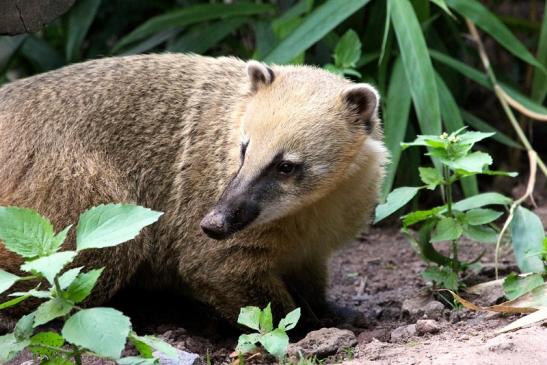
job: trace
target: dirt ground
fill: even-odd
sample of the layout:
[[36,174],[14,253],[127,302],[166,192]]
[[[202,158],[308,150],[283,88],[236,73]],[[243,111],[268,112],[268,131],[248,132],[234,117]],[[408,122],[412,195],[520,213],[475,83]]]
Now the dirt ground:
[[[331,302],[362,313],[364,318],[360,327],[349,327],[355,335],[355,346],[341,349],[323,359],[322,364],[342,363],[346,365],[369,364],[472,364],[521,365],[547,364],[547,326],[539,325],[506,334],[496,335],[495,331],[518,317],[469,312],[464,309],[453,310],[446,301],[444,306],[435,300],[419,274],[426,266],[411,248],[406,238],[397,231],[387,226],[373,229],[337,253],[331,260],[331,278],[328,296]],[[150,293],[145,297],[135,296],[129,292],[122,295],[123,300],[117,299],[111,303],[130,315],[137,331],[159,335],[181,350],[199,354],[204,363],[229,364],[232,360],[228,357],[234,348],[238,334],[222,326],[212,325],[211,318],[198,308],[180,308],[178,298],[164,294]],[[493,246],[464,242],[460,250],[464,258],[470,259],[476,257],[486,248],[486,253],[480,261],[480,266],[465,279],[471,284],[493,279]],[[515,270],[510,251],[506,250],[501,261],[502,275]],[[416,331],[419,325],[414,323],[425,318],[432,320],[434,327],[430,332]],[[255,358],[247,364],[272,363],[266,359]],[[110,364],[106,361],[87,359],[86,364]],[[29,359],[26,353],[12,364],[20,364]],[[547,219],[547,205],[537,211]]]

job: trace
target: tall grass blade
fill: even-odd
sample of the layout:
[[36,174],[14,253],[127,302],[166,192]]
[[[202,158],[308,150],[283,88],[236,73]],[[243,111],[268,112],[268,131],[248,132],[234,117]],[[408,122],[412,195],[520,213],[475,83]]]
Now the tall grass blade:
[[[531,93],[531,98],[540,104],[542,104],[547,94],[547,75],[543,73],[538,70],[534,70]],[[545,2],[545,7],[542,25],[541,28],[538,46],[537,57],[540,62],[547,68],[547,2]]]
[[371,0],[354,0],[350,1],[328,0],[307,16],[302,23],[269,54],[265,57],[264,61],[271,63],[277,63],[282,64],[290,62],[292,60],[322,38],[335,27],[369,2]]
[[479,131],[484,132],[493,132],[495,133],[491,138],[509,147],[513,148],[522,149],[523,147],[518,143],[508,136],[492,126],[478,117],[462,109],[460,112],[466,124]]
[[70,11],[68,17],[67,39],[65,49],[65,56],[68,63],[76,61],[79,57],[83,41],[95,17],[100,4],[102,0],[79,0]]

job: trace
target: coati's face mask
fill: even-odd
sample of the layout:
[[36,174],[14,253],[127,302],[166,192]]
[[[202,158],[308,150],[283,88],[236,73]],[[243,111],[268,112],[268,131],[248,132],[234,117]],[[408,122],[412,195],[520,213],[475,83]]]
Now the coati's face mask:
[[332,190],[360,164],[362,146],[373,131],[377,122],[378,93],[369,84],[352,84],[324,71],[311,68],[284,68],[277,73],[262,64],[250,60],[247,69],[250,80],[251,92],[240,125],[240,162],[239,167],[212,210],[201,221],[202,230],[211,238],[224,239],[237,232],[248,227],[272,222],[291,215],[322,198]]

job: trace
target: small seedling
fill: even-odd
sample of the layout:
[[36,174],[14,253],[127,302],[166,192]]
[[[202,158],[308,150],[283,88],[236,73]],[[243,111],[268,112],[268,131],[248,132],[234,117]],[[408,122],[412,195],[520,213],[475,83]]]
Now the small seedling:
[[350,29],[341,37],[335,48],[333,56],[334,64],[325,64],[325,69],[341,76],[349,75],[361,78],[361,74],[355,69],[361,56],[361,43],[356,32]]
[[289,339],[286,331],[293,329],[296,325],[300,317],[300,307],[287,314],[285,318],[281,319],[277,328],[273,328],[273,321],[270,303],[262,311],[259,307],[250,306],[241,308],[237,322],[258,332],[248,334],[244,334],[239,337],[236,352],[243,354],[256,350],[258,343],[269,353],[274,356],[280,361],[284,358],[289,343]]
[[[8,295],[14,298],[0,305],[0,309],[11,307],[31,297],[45,300],[35,311],[22,317],[17,323],[13,332],[0,337],[0,363],[7,363],[26,347],[43,364],[82,365],[82,355],[86,354],[114,360],[120,365],[147,365],[158,364],[159,360],[153,356],[153,351],[159,351],[169,358],[177,359],[178,351],[166,343],[152,336],[139,336],[132,331],[130,319],[117,310],[105,307],[84,309],[79,306],[91,293],[104,268],[94,269],[84,272],[82,267],[76,267],[62,272],[64,268],[72,262],[77,254],[85,250],[116,246],[135,237],[144,227],[157,221],[162,213],[131,204],[108,204],[89,209],[81,215],[76,230],[76,248],[72,251],[59,251],[72,226],[68,226],[56,234],[50,221],[33,210],[13,207],[0,207],[0,238],[7,249],[21,256],[25,260],[20,269],[31,275],[21,277],[0,269],[0,293],[5,292],[17,282],[32,280],[38,281],[36,287],[26,292],[16,292]],[[54,331],[37,332],[39,327],[57,319],[64,323],[60,333]],[[128,339],[136,348],[141,355],[121,358],[121,354]],[[49,288],[41,288],[46,281]]]
[[[425,261],[432,263],[423,273],[424,278],[448,289],[457,290],[462,285],[458,275],[479,259],[468,262],[460,261],[458,242],[464,236],[478,242],[487,243],[497,243],[498,231],[494,223],[504,212],[485,207],[494,205],[509,206],[513,200],[498,193],[483,193],[454,203],[453,185],[464,178],[480,174],[513,176],[517,174],[490,170],[489,166],[493,163],[491,156],[484,152],[472,151],[474,144],[494,134],[471,131],[467,131],[463,128],[450,134],[444,132],[441,136],[425,135],[418,136],[414,142],[402,144],[403,148],[418,146],[426,147],[429,155],[438,163],[438,167],[419,167],[419,175],[424,185],[416,187],[400,187],[390,192],[386,202],[377,207],[375,223],[395,212],[414,198],[419,191],[440,189],[443,205],[424,210],[414,211],[402,217],[403,231],[409,238],[413,246]],[[433,244],[442,241],[451,242],[451,257],[447,257],[436,250]],[[417,225],[421,226],[415,235],[409,230]]]

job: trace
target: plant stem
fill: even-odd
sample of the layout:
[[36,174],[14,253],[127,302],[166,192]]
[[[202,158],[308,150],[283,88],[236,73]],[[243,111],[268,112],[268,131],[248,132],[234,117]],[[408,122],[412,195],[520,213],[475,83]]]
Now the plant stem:
[[[453,199],[452,194],[452,186],[453,182],[451,181],[452,177],[448,168],[449,167],[443,166],[445,178],[447,182],[446,187],[446,193],[447,213],[450,218],[454,218],[452,210]],[[458,273],[458,253],[457,240],[452,240],[452,251],[453,255],[452,268],[453,272]]]
[[17,280],[21,281],[32,280],[38,279],[41,277],[37,275],[32,275],[28,276],[21,277]]
[[509,105],[509,102],[506,94],[498,83],[495,75],[491,67],[490,62],[479,34],[477,28],[473,22],[466,18],[466,22],[472,39],[476,42],[481,60],[494,89],[496,95],[501,104],[503,109],[513,128],[527,151],[533,151],[536,155],[536,162],[544,175],[547,176],[547,167],[540,157],[536,153],[521,127],[513,113]]
[[54,281],[54,286],[58,296],[62,299],[64,299],[64,293],[61,288],[60,285],[58,278],[58,276],[55,276]]
[[73,351],[63,349],[63,348],[52,346],[47,345],[43,344],[33,344],[32,347],[37,347],[45,349],[59,352],[71,355],[73,355]]
[[81,352],[79,348],[75,345],[73,345],[74,351],[74,358],[76,365],[82,365],[82,361]]

